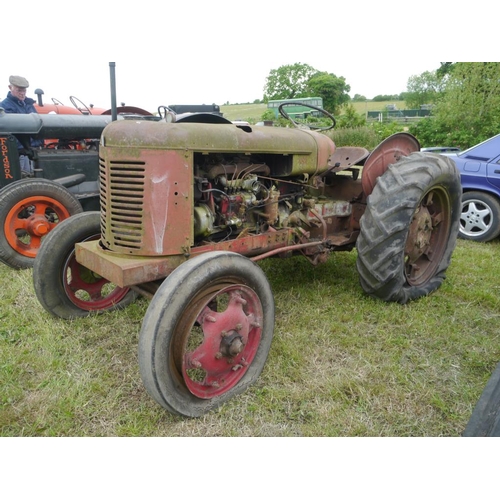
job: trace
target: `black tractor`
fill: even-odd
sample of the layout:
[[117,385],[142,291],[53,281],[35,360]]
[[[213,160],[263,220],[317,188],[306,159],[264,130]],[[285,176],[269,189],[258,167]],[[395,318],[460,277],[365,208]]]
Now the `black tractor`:
[[[119,115],[112,117],[111,111],[102,115],[28,114],[8,114],[0,107],[0,144],[2,164],[0,177],[0,261],[16,269],[32,267],[43,238],[61,221],[80,212],[99,209],[98,179],[99,175],[99,139],[104,128],[115,118],[137,117],[155,119],[149,112],[138,108],[117,108]],[[29,159],[33,168],[31,174],[25,175],[21,170],[20,155]]]

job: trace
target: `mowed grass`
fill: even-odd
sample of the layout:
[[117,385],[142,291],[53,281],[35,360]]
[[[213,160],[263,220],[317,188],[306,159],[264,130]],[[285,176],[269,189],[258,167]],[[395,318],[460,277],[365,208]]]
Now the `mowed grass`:
[[261,261],[273,290],[276,304],[275,335],[265,369],[255,385],[220,408],[196,420],[172,416],[149,397],[142,386],[137,359],[138,334],[149,302],[142,298],[123,311],[72,321],[54,319],[39,304],[33,291],[31,270],[17,271],[0,264],[0,435],[5,436],[460,436],[485,385],[500,358],[499,325],[500,295],[500,241],[482,244],[459,240],[444,286],[430,296],[404,306],[375,300],[363,294],[355,267],[356,251],[333,254],[327,263],[314,267],[302,257]]
[[230,120],[245,120],[260,121],[263,113],[267,110],[267,104],[235,104],[233,105],[223,105],[220,107],[224,117]]

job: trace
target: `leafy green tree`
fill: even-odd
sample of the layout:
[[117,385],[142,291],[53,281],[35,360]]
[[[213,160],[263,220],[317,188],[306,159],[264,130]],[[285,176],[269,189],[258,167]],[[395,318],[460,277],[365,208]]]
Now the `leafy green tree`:
[[454,67],[456,63],[450,62],[441,62],[440,65],[440,69],[439,67],[436,71],[437,76],[442,79],[452,72]]
[[322,97],[323,101],[323,108],[331,113],[335,114],[341,106],[350,100],[348,93],[350,91],[350,87],[346,82],[344,77],[338,77],[331,73],[323,72],[316,72],[307,82],[306,90],[311,97]]
[[321,97],[323,100],[323,105],[325,109],[333,113],[341,106],[350,100],[348,93],[350,91],[350,87],[346,82],[344,77],[338,77],[332,73],[322,72],[315,69],[310,65],[299,63],[291,65],[285,65],[271,71],[266,80],[266,84],[264,88],[264,101],[284,99],[291,99],[305,97]]
[[408,108],[417,109],[422,105],[427,104],[435,104],[442,94],[444,83],[444,79],[438,76],[436,71],[427,71],[419,75],[414,75],[409,78],[407,84],[407,91],[405,94],[405,101]]
[[459,146],[465,149],[498,133],[500,129],[500,62],[463,62],[455,63],[446,80],[442,96],[438,101],[433,111],[433,116],[429,121],[423,120],[410,129],[424,145]]
[[296,63],[292,65],[285,65],[270,71],[269,75],[266,80],[266,84],[264,88],[264,101],[283,99],[290,99],[307,96],[307,83],[311,76],[319,72],[308,64]]
[[352,104],[348,104],[344,106],[343,113],[338,117],[336,125],[337,128],[357,128],[366,125],[366,119],[364,115],[358,114]]
[[476,142],[471,142],[470,136],[462,129],[451,131],[441,122],[437,121],[434,117],[427,117],[409,126],[409,132],[414,135],[419,141],[422,147],[431,146],[455,146],[464,149],[474,144]]
[[477,135],[498,133],[500,122],[500,62],[475,62],[473,63],[456,63],[447,83],[444,96],[435,113],[441,121],[449,123],[450,127],[465,126],[473,131]]

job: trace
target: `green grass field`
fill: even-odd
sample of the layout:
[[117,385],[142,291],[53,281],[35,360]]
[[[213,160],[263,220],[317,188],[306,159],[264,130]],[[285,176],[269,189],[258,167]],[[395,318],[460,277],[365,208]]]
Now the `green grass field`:
[[334,253],[327,263],[314,267],[303,258],[272,259],[261,262],[271,285],[276,303],[275,335],[264,371],[255,385],[220,408],[198,419],[185,419],[171,415],[155,403],[144,391],[138,370],[137,353],[138,334],[149,302],[142,298],[123,311],[71,321],[56,320],[41,307],[34,296],[31,270],[16,271],[0,264],[0,380],[0,436],[460,436],[483,389],[500,358],[498,319],[500,307],[500,241],[482,244],[459,240],[444,285],[430,296],[403,306],[381,302],[363,295],[355,268],[356,252]]
[[[261,119],[262,115],[267,109],[267,104],[238,104],[236,105],[225,105],[221,106],[221,111],[225,117],[231,120],[237,120],[258,121]],[[399,110],[406,109],[404,101],[398,101],[376,102],[368,101],[366,102],[353,102],[352,104],[358,113],[362,114],[366,114],[367,111],[384,111],[387,104],[396,104]]]

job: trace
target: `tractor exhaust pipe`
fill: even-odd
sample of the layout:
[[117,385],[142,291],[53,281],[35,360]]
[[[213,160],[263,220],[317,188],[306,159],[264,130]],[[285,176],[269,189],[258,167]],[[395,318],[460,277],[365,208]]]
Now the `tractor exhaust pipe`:
[[38,89],[38,87],[34,92],[37,96],[38,105],[41,106],[43,106],[43,100],[42,96],[44,93],[42,89]]
[[116,121],[117,120],[117,116],[116,93],[116,89],[115,66],[115,62],[111,62],[109,63],[110,71],[110,75],[111,97],[111,109],[112,121]]

